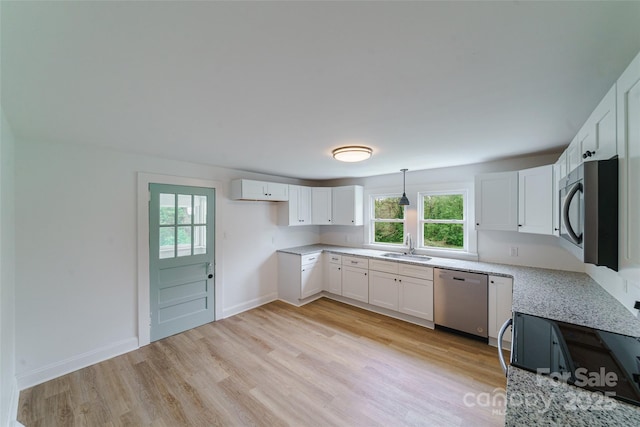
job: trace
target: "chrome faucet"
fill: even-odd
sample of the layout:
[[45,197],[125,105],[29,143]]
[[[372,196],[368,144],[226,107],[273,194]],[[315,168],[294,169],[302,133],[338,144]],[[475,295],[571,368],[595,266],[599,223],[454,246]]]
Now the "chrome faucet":
[[415,249],[413,245],[413,241],[410,233],[407,233],[407,235],[405,243],[409,248],[409,252],[408,253],[412,255],[415,253]]

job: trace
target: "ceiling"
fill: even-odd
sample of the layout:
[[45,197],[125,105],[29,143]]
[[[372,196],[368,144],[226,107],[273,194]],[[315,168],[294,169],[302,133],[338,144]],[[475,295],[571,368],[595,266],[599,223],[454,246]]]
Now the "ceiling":
[[[640,2],[69,2],[13,2],[1,1],[1,62],[2,107],[18,140],[86,144],[162,157],[278,175],[316,180],[374,175],[465,164],[556,150],[567,145],[588,116],[640,48]],[[360,164],[344,164],[331,159],[331,149],[350,143],[370,145],[374,157]]]

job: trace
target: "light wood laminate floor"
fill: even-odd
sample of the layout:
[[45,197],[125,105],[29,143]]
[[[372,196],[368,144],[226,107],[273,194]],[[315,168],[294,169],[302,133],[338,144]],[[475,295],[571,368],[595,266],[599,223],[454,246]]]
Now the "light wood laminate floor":
[[26,426],[111,426],[130,425],[179,426],[241,426],[373,426],[502,425],[505,419],[495,407],[482,407],[476,396],[500,394],[506,383],[498,362],[496,348],[445,332],[431,330],[323,298],[300,308],[277,302],[158,341],[132,352],[80,370],[20,392],[19,421]]

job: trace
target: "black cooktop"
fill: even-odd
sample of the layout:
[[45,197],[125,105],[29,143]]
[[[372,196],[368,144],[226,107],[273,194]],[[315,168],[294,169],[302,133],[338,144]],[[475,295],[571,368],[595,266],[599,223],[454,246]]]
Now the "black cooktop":
[[514,318],[511,364],[530,371],[592,391],[596,391],[623,401],[640,406],[640,338],[605,331],[516,312]]

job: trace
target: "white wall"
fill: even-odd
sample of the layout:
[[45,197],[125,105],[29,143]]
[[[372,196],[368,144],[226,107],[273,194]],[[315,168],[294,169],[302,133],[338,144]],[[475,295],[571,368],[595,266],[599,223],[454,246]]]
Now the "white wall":
[[0,128],[0,425],[11,425],[16,416],[18,391],[15,373],[15,235],[14,229],[15,219],[15,183],[14,152],[15,146],[14,137],[4,113],[0,110],[1,119]]
[[239,177],[298,183],[294,180],[279,179],[208,166],[73,145],[19,141],[16,147],[16,206],[21,206],[16,221],[16,345],[16,370],[20,388],[134,348],[137,342],[137,241],[136,236],[137,172],[143,172],[206,179],[223,183],[222,195],[218,198],[217,215],[223,239],[220,270],[223,278],[223,309],[226,315],[257,306],[276,297],[277,263],[274,252],[280,248],[318,242],[318,227],[289,228],[277,224],[279,203],[233,201],[226,199],[230,180]]
[[[584,272],[584,265],[559,245],[554,237],[514,232],[484,231],[477,233],[477,253],[480,261]],[[412,202],[407,213],[408,218],[416,218],[416,193],[421,190],[436,188],[440,185],[448,183],[459,183],[473,189],[474,176],[481,173],[517,170],[553,163],[557,160],[559,153],[552,153],[448,168],[419,171],[408,171],[406,177],[407,194]],[[326,226],[320,228],[320,238],[322,243],[349,246],[358,246],[363,244],[366,235],[364,227],[352,227]],[[402,174],[399,170],[398,173],[353,180],[343,180],[327,181],[324,185],[336,185],[357,184],[365,186],[365,192],[385,191],[392,187],[398,192],[402,191]],[[512,245],[518,247],[518,257],[509,256]],[[410,231],[414,236],[417,232],[413,220]]]

